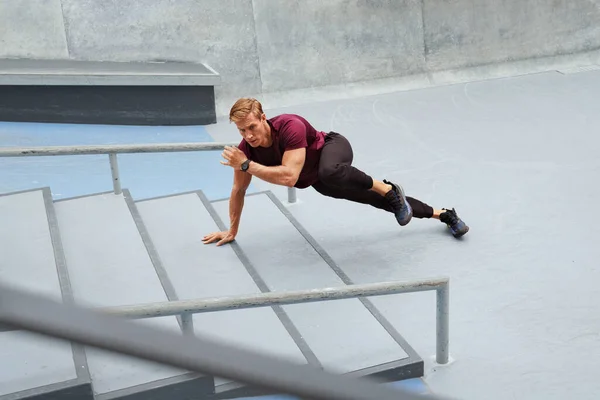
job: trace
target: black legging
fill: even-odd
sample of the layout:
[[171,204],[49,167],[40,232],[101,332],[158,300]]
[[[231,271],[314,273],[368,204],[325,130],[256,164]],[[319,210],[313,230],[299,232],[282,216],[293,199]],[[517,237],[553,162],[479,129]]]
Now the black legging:
[[[334,198],[347,200],[370,205],[377,208],[393,212],[386,198],[371,190],[373,178],[351,165],[353,158],[353,150],[348,140],[342,135],[333,131],[326,136],[320,159],[319,170],[319,181],[312,185],[316,191],[323,195]],[[433,207],[407,195],[407,199],[413,210],[413,218],[431,218],[433,214]]]

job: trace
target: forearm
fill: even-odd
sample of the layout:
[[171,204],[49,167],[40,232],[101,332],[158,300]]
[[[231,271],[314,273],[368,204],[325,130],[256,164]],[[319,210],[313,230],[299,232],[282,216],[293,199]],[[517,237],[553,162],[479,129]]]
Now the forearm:
[[253,161],[249,164],[247,172],[263,180],[273,184],[281,185],[290,187],[294,186],[298,178],[292,168],[283,165],[277,166],[265,166]]
[[245,191],[236,190],[234,189],[231,194],[229,205],[230,227],[229,231],[234,234],[234,235],[238,233],[245,196]]

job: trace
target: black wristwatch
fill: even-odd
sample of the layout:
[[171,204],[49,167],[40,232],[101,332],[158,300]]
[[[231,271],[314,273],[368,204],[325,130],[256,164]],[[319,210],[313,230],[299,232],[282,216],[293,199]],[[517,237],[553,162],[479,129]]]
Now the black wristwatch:
[[248,160],[244,161],[241,165],[240,169],[245,172],[248,170],[250,161],[248,158]]

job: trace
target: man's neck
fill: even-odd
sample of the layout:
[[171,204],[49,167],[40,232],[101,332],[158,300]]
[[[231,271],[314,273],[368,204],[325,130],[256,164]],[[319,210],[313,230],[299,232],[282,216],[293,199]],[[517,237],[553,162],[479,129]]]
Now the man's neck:
[[272,129],[269,123],[267,122],[266,121],[267,125],[268,133],[267,142],[265,145],[265,147],[269,147],[273,144]]

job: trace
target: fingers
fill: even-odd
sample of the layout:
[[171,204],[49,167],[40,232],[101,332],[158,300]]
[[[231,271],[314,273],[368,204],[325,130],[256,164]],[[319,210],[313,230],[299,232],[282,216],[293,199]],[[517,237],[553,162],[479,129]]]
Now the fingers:
[[246,158],[244,154],[238,147],[225,146],[223,151],[221,155],[226,161],[220,161],[221,164],[226,166],[237,167],[241,163],[242,157]]
[[231,154],[227,152],[227,147],[225,147],[225,151],[223,151],[221,155],[226,161],[220,161],[220,162],[222,165],[231,166]]
[[203,239],[202,239],[204,244],[209,244],[214,242],[219,239],[220,239],[218,234],[216,233],[212,233],[214,234],[210,234],[203,237]]
[[234,240],[233,239],[230,235],[227,235],[218,242],[216,246],[218,246],[217,247],[230,242]]
[[222,245],[230,242],[234,240],[234,237],[227,232],[217,232],[204,236],[202,240],[204,244],[208,244],[212,243],[217,242],[216,246],[220,246]]

